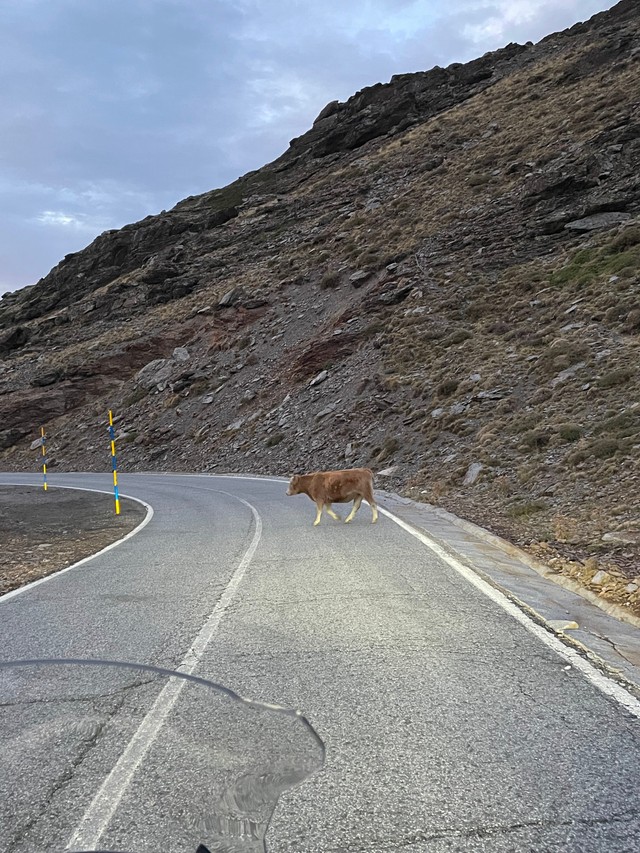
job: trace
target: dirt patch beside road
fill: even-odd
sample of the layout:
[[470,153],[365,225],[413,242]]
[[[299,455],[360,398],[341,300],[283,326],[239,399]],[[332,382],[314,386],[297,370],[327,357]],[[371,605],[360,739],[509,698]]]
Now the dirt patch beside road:
[[146,510],[142,505],[132,500],[121,499],[121,515],[115,516],[113,497],[107,494],[51,487],[45,492],[41,487],[17,486],[0,486],[0,595],[52,573],[95,553],[123,536],[137,526],[145,518]]

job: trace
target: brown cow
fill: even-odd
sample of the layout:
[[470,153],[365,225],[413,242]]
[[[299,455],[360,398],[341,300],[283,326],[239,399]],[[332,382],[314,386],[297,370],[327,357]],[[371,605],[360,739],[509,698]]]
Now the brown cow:
[[334,520],[342,520],[333,510],[331,506],[332,502],[343,503],[354,501],[353,507],[345,520],[345,524],[352,521],[364,498],[371,506],[373,516],[372,523],[378,520],[378,509],[373,493],[373,473],[368,467],[343,470],[318,472],[294,475],[291,480],[286,495],[306,494],[316,503],[317,513],[314,525],[320,524],[323,507]]

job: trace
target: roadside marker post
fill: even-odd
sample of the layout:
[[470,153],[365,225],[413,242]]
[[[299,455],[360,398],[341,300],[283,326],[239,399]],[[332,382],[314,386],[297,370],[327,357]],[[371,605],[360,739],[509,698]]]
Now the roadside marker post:
[[113,423],[113,415],[111,410],[109,410],[109,429],[111,448],[113,479],[114,488],[115,510],[116,515],[120,515],[120,506],[118,486],[117,475],[117,464],[115,442],[115,433]]
[[42,454],[43,476],[43,487],[44,491],[48,491],[47,476],[47,466],[46,449],[45,445],[46,439],[45,430],[43,426],[41,426],[41,442]]

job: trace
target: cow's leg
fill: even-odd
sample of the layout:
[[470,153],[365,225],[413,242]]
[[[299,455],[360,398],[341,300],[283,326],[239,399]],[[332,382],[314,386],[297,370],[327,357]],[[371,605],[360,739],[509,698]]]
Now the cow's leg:
[[315,521],[314,522],[314,526],[316,526],[320,523],[322,512],[323,506],[323,502],[321,499],[320,501],[316,501],[317,512]]
[[341,517],[335,513],[330,503],[325,503],[325,508],[328,515],[335,520],[340,521],[341,521]]
[[369,485],[365,491],[365,498],[369,504],[372,510],[372,523],[376,523],[378,519],[378,510],[376,502],[373,493],[372,489]]
[[351,511],[345,520],[345,523],[348,523],[352,521],[356,513],[360,507],[362,500],[362,496],[358,496],[354,501],[353,507]]

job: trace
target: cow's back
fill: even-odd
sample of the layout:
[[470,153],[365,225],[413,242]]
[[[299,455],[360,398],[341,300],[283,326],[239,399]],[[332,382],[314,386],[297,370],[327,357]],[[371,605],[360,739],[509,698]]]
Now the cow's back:
[[318,472],[314,474],[309,492],[314,500],[322,500],[328,503],[354,500],[358,496],[366,497],[371,493],[373,472],[369,469],[360,468],[334,471]]

